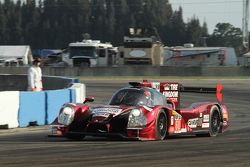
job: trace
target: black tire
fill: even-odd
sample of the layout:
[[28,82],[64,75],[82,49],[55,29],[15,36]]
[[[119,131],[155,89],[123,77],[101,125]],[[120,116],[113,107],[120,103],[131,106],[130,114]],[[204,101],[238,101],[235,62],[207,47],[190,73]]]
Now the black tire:
[[212,106],[210,114],[210,120],[209,124],[210,124],[209,128],[209,132],[207,133],[201,134],[197,134],[197,136],[202,137],[213,137],[217,136],[220,130],[221,122],[221,117],[219,108],[216,106]]
[[211,114],[210,117],[211,115],[210,122],[209,134],[212,138],[212,136],[217,136],[217,134],[218,134],[220,130],[221,120],[220,112],[218,111],[220,111],[218,107],[217,106],[213,106],[211,110]]
[[157,140],[164,140],[167,134],[167,118],[166,113],[162,110],[161,109],[157,116],[156,121],[156,136]]

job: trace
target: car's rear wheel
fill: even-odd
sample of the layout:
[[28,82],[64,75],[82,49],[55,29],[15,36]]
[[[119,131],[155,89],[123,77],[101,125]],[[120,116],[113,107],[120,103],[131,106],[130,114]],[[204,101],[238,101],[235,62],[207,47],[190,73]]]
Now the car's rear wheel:
[[156,136],[157,140],[161,140],[165,139],[167,132],[167,118],[166,114],[163,110],[159,110],[161,111],[159,112],[156,120]]
[[197,134],[197,136],[204,137],[212,137],[217,136],[220,130],[221,122],[221,117],[219,108],[217,106],[213,106],[211,109],[210,116],[209,128],[209,132],[204,134]]
[[212,109],[210,123],[209,135],[212,136],[217,136],[218,132],[219,134],[220,127],[221,119],[218,107],[216,106],[215,105]]

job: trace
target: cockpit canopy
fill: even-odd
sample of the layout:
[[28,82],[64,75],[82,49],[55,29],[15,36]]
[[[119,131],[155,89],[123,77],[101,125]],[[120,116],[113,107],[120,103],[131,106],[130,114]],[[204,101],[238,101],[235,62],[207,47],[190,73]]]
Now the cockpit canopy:
[[144,88],[125,88],[116,92],[111,99],[110,103],[108,104],[113,105],[117,105],[136,106],[144,105],[148,106],[163,105],[167,105],[166,100],[166,99],[161,93],[154,89]]

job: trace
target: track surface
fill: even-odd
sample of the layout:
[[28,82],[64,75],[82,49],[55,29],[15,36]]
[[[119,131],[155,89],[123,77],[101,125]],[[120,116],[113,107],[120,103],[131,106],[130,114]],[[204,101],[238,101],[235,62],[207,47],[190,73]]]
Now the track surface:
[[[112,140],[104,138],[87,138],[82,141],[75,142],[62,139],[55,139],[47,138],[47,127],[24,128],[8,130],[0,130],[0,166],[20,166],[24,167],[29,166],[55,166],[59,167],[64,166],[94,166],[92,167],[101,166],[116,166],[120,167],[137,166],[152,167],[169,166],[173,167],[178,166],[186,167],[191,166],[215,167],[220,166],[234,167],[243,166],[250,166],[250,112],[249,108],[250,90],[250,80],[221,80],[224,86],[224,102],[229,106],[230,120],[230,128],[227,132],[216,137],[196,137],[192,136],[173,138],[162,141],[149,141],[145,142],[137,141],[126,141]],[[85,81],[87,88],[87,95],[94,95],[96,100],[94,104],[106,103],[111,96],[113,92],[122,87],[127,85],[127,81],[97,81],[92,80]],[[214,101],[214,96],[210,95],[186,93],[182,95],[182,105],[186,105],[198,101]],[[180,82],[186,85],[205,86],[215,86],[216,80],[182,80]]]

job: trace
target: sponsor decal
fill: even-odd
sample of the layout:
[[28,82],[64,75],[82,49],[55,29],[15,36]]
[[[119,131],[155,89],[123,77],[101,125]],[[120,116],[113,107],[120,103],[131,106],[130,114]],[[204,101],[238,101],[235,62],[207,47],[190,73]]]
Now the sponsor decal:
[[182,116],[181,115],[177,113],[174,117],[174,121],[175,133],[180,133],[181,131],[181,122]]
[[204,116],[203,115],[203,113],[200,113],[200,117]]
[[202,128],[209,128],[209,123],[202,123]]
[[189,119],[187,124],[189,124],[187,125],[191,128],[197,128],[197,127],[199,120],[198,118],[192,118],[194,119]]
[[171,116],[171,125],[174,125],[174,116]]
[[173,90],[178,91],[178,84],[165,84],[164,86],[164,90],[168,90],[166,91]]
[[209,122],[209,117],[211,117],[207,114],[208,115],[204,115],[203,118],[203,122]]
[[165,83],[167,84],[163,84],[161,89],[162,89],[161,91],[164,96],[168,99],[174,102],[178,102],[179,96],[179,84],[177,83]]
[[202,125],[202,118],[198,118],[197,126],[201,127]]
[[117,115],[121,113],[122,109],[116,108],[97,108],[95,109],[91,112],[95,115],[96,115],[100,116],[97,114],[104,115],[104,113],[110,115],[108,114],[112,114]]
[[177,91],[164,91],[163,94],[165,97],[172,98],[178,98],[179,92]]
[[174,128],[176,133],[180,133],[181,129],[181,120],[177,120],[175,119],[174,123],[175,121],[174,126]]
[[187,131],[187,129],[183,128],[182,129],[176,130],[175,129],[174,133],[186,133]]
[[57,133],[57,129],[58,128],[55,127],[51,128],[51,133],[52,135],[56,135]]
[[103,112],[97,112],[99,113],[95,113],[94,112],[93,117],[98,117],[96,116],[101,117],[107,117],[111,114]]

